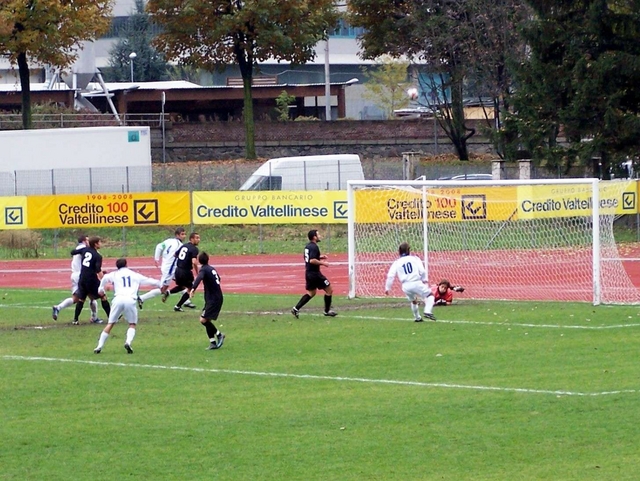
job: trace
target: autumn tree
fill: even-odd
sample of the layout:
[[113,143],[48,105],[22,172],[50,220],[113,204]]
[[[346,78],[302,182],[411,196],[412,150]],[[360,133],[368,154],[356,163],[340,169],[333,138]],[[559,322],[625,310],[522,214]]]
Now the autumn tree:
[[62,68],[68,67],[77,57],[77,48],[81,42],[94,40],[108,29],[110,20],[110,0],[0,0],[0,51],[7,56],[12,65],[17,65],[18,69],[22,95],[22,114],[23,128],[27,129],[32,127],[31,112],[30,79],[29,63],[53,65]]
[[409,105],[409,98],[407,94],[407,89],[412,85],[408,80],[408,72],[409,62],[404,60],[396,59],[388,55],[384,55],[379,58],[380,64],[375,67],[364,68],[364,73],[367,80],[363,97],[368,100],[370,100],[385,113],[386,118],[391,118],[395,110],[404,108]]
[[[405,55],[414,60],[420,71],[418,82],[424,95],[420,98],[428,106],[438,111],[437,120],[451,141],[460,160],[469,160],[467,141],[476,131],[465,122],[463,101],[467,82],[473,78],[477,82],[486,82],[489,78],[479,68],[485,68],[492,76],[492,95],[499,96],[499,89],[504,91],[506,83],[500,81],[500,66],[497,62],[502,58],[491,50],[497,45],[509,48],[513,49],[512,39],[504,32],[513,24],[501,21],[496,12],[504,14],[515,0],[396,0],[392,2],[385,0],[349,0],[350,24],[367,29],[361,37],[365,58],[374,58],[385,53],[396,57]],[[489,59],[496,60],[490,65],[486,64]]]
[[131,61],[129,55],[133,52],[137,53],[133,64],[134,79],[139,82],[165,80],[169,78],[169,67],[162,55],[151,45],[154,37],[153,26],[150,16],[145,10],[143,0],[136,0],[135,9],[127,19],[122,35],[110,51],[109,62],[111,69],[108,79],[115,81],[129,81],[131,77]]
[[405,55],[427,65],[434,76],[422,75],[419,80],[427,83],[421,87],[429,93],[438,105],[439,110],[438,121],[452,142],[461,160],[469,160],[467,141],[475,132],[465,125],[463,105],[463,84],[466,72],[466,62],[469,57],[468,43],[457,38],[468,38],[465,7],[464,2],[452,0],[398,0],[391,2],[384,0],[353,0],[348,3],[351,14],[350,21],[352,25],[367,29],[361,38],[365,58],[374,58],[385,53],[397,57]]
[[318,41],[325,39],[337,22],[337,13],[331,0],[308,0],[304,2],[297,0],[212,0],[205,2],[190,0],[149,0],[147,7],[155,22],[162,26],[163,31],[156,39],[155,44],[168,60],[209,70],[222,70],[233,64],[238,65],[243,81],[246,158],[256,159],[252,88],[252,80],[256,64],[271,59],[302,64],[312,59],[315,54],[314,47]]
[[473,54],[469,58],[467,77],[465,81],[466,94],[470,98],[477,98],[484,112],[485,124],[479,128],[493,141],[497,154],[504,158],[504,137],[499,134],[505,114],[512,110],[511,98],[515,90],[514,68],[524,62],[527,57],[527,45],[521,33],[522,26],[532,15],[532,10],[524,0],[468,0],[472,14],[469,18],[470,27],[469,31]]

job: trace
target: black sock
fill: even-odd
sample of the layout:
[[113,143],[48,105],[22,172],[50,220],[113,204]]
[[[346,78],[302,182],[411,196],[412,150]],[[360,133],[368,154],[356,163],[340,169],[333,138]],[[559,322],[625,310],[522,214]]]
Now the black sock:
[[78,321],[82,310],[84,305],[84,302],[82,301],[78,301],[75,306],[74,321]]
[[183,291],[185,288],[180,286],[176,286],[172,288],[169,291],[170,294],[175,294]]
[[332,301],[332,296],[330,295],[326,295],[324,296],[325,312],[329,312],[331,307]]
[[184,293],[179,301],[176,305],[176,307],[181,307],[189,298],[190,297],[188,292],[187,292],[185,293]]
[[101,305],[105,312],[107,316],[108,317],[109,317],[111,309],[110,304],[108,301],[109,300],[101,300]]
[[302,308],[306,303],[308,303],[311,298],[312,297],[307,294],[303,295],[295,307],[296,310],[298,310]]
[[208,336],[210,340],[215,339],[218,332],[217,328],[214,325],[211,321],[207,320],[203,325],[205,328]]

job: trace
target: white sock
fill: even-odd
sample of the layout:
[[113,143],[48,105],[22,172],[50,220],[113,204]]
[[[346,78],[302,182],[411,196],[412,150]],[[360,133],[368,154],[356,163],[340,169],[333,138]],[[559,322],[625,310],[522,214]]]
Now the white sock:
[[419,316],[419,306],[420,305],[411,303],[411,308],[414,315],[415,320],[416,319],[421,316]]
[[431,314],[435,301],[434,295],[430,295],[424,300],[425,304],[424,311],[425,314]]
[[107,340],[109,336],[109,334],[102,331],[100,336],[97,348],[100,349],[102,349]]
[[162,291],[158,288],[156,288],[140,296],[140,298],[143,302],[147,300],[160,295]]
[[[189,298],[182,304],[185,305],[191,305],[192,303],[190,298]],[[189,289],[185,289],[179,293],[181,296],[189,291],[187,290]]]
[[70,297],[62,301],[57,307],[60,311],[61,310],[72,305],[73,305],[73,298]]
[[126,334],[126,344],[132,345],[130,344],[132,343],[136,333],[136,329],[131,327],[129,327]]
[[98,318],[97,311],[98,306],[96,300],[91,300],[90,305],[91,315],[91,319],[94,320]]

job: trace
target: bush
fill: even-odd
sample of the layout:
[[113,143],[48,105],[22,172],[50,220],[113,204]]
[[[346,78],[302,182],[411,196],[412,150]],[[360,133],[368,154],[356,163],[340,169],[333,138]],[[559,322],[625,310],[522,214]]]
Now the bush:
[[42,241],[42,236],[40,233],[28,230],[8,230],[0,232],[0,247],[7,250],[7,257],[32,258],[30,257],[36,258],[40,257],[39,249]]

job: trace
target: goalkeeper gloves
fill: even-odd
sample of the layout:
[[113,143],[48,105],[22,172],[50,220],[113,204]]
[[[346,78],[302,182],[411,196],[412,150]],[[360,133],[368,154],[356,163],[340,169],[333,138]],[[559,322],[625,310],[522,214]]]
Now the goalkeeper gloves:
[[461,293],[465,291],[464,287],[460,286],[455,286],[451,289],[455,292],[459,292]]
[[439,300],[435,301],[434,305],[442,306],[446,306],[447,304],[445,300],[443,299],[437,299]]

